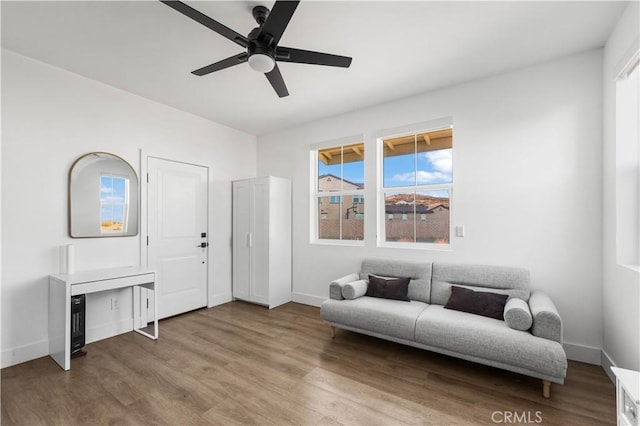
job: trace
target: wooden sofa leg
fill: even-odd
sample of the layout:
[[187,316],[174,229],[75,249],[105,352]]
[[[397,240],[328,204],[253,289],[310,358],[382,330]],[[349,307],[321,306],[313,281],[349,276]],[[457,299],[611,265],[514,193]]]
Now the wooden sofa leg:
[[550,398],[551,382],[547,380],[544,380],[542,381],[543,385],[543,397],[546,398]]
[[334,338],[335,338],[336,332],[336,328],[334,326],[330,326],[331,330],[331,337]]

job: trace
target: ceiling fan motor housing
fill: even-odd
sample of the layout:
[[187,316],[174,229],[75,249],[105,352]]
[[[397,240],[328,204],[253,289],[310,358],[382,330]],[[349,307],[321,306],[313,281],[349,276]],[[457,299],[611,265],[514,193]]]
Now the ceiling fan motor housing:
[[[263,6],[255,6],[252,11],[253,16],[259,26],[251,30],[247,37],[249,41],[247,52],[250,66],[254,69],[261,72],[270,72],[273,68],[275,64],[275,50],[272,45],[273,37],[271,34],[260,34],[262,27],[266,20],[269,14],[269,9]],[[269,58],[259,57],[253,55],[263,55]],[[272,59],[270,62],[268,58]]]
[[258,37],[261,28],[255,28],[248,34],[249,44],[247,48],[248,62],[252,69],[259,72],[266,73],[271,72],[275,65],[276,61],[274,48],[267,42],[261,41]]

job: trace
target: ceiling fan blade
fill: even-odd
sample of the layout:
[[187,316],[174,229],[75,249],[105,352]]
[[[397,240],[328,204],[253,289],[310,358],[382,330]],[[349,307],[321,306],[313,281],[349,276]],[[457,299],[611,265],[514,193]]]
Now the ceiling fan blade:
[[241,46],[246,48],[249,44],[249,40],[244,36],[218,22],[180,1],[170,0],[160,0],[161,2],[188,17],[205,26]]
[[262,26],[258,35],[258,39],[265,42],[272,47],[277,45],[300,1],[276,1],[269,14],[265,22]]
[[280,98],[285,97],[289,95],[289,93],[285,84],[283,78],[277,65],[277,63],[270,73],[265,73],[265,75]]
[[348,68],[352,62],[352,58],[348,57],[324,53],[285,47],[277,47],[275,53],[276,61],[310,64]]
[[217,71],[233,66],[246,62],[247,62],[248,58],[248,54],[243,52],[239,54],[225,59],[193,71],[192,70],[192,74],[199,76],[203,76],[211,73]]

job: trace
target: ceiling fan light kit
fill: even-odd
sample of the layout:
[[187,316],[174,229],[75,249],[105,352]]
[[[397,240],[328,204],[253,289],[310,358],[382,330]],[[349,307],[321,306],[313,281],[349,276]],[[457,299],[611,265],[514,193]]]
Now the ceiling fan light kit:
[[250,67],[254,70],[258,72],[265,73],[271,72],[275,66],[275,60],[271,56],[264,54],[257,53],[249,56],[248,61]]
[[240,34],[218,22],[180,1],[159,0],[164,4],[203,25],[246,49],[247,51],[192,71],[194,75],[201,76],[247,62],[252,69],[265,75],[279,97],[285,97],[289,94],[276,62],[288,62],[349,68],[352,58],[343,56],[278,46],[279,41],[300,1],[276,1],[271,11],[263,6],[255,6],[251,12],[259,27],[251,30],[247,37]]

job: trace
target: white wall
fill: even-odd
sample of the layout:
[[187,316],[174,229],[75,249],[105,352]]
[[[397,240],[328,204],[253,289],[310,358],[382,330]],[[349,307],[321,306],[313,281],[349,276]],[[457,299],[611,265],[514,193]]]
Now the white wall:
[[[140,173],[139,149],[145,154],[208,166],[210,179],[209,226],[211,248],[209,252],[209,305],[231,301],[231,180],[256,176],[256,137],[174,109],[4,50],[2,55],[2,367],[47,354],[48,274],[59,272],[57,246],[72,243],[76,246],[76,270],[140,264],[141,236],[93,239],[72,239],[68,237],[67,216],[68,170],[75,159],[89,151],[108,151],[125,158]],[[88,302],[87,333],[90,340],[131,329],[131,291],[122,290],[118,296],[121,303],[120,310],[110,311],[109,299],[114,293],[93,295]]]
[[640,370],[640,276],[638,272],[616,263],[616,131],[615,127],[616,107],[615,97],[616,89],[615,79],[625,61],[638,47],[640,6],[638,2],[631,2],[607,42],[604,50],[603,71],[604,100],[603,193],[603,302],[604,322],[603,365],[610,364],[629,369]]
[[[601,181],[602,121],[602,50],[598,49],[514,72],[455,86],[297,127],[258,138],[258,174],[283,176],[293,180],[293,260],[294,300],[317,305],[328,296],[328,283],[339,276],[358,270],[361,259],[368,256],[420,260],[482,263],[525,267],[531,271],[532,287],[545,290],[551,295],[563,317],[567,352],[569,357],[599,364],[602,344],[601,262],[602,254],[602,185]],[[375,247],[375,218],[373,214],[365,215],[366,247],[344,247],[313,245],[309,244],[309,144],[364,133],[366,156],[366,197],[371,213],[375,196],[375,130],[395,127],[451,116],[454,122],[454,185],[452,205],[452,224],[466,225],[466,237],[453,239],[453,251],[432,251],[380,248]]]

